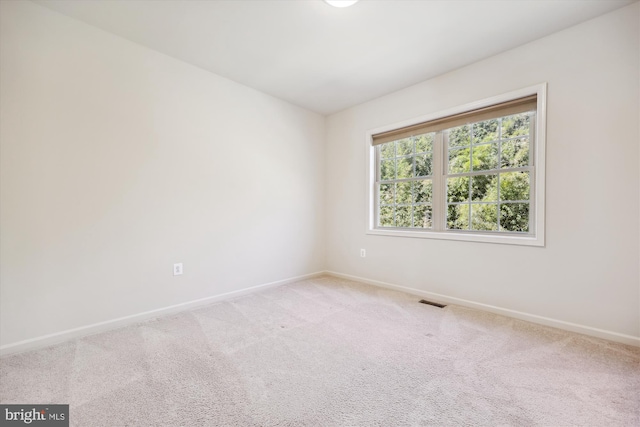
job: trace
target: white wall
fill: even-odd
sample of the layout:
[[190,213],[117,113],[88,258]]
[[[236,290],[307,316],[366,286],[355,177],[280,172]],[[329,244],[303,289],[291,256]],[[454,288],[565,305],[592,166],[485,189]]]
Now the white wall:
[[[48,334],[321,270],[324,264],[323,224],[324,118],[320,116],[45,9],[30,2],[0,2],[0,77],[1,208],[0,345],[7,345]],[[185,274],[179,278],[171,275],[173,262],[184,262]]]
[[[640,336],[639,275],[639,89],[639,4],[635,4],[564,31],[406,89],[327,117],[326,209],[327,215],[327,268],[332,271],[390,283],[632,336]],[[536,84],[548,81],[546,231],[546,248],[366,235],[365,131]],[[359,248],[367,248],[367,258],[359,258]]]

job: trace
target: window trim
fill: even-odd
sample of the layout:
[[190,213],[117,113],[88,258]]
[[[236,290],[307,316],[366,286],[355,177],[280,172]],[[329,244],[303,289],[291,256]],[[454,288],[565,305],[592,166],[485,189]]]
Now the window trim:
[[[367,164],[366,171],[366,234],[373,235],[480,242],[545,247],[545,164],[546,142],[546,104],[547,82],[444,110],[366,131],[365,143]],[[414,229],[405,230],[401,229],[386,229],[376,228],[375,220],[376,200],[376,190],[375,186],[377,162],[376,155],[376,148],[373,144],[373,136],[382,133],[479,109],[525,97],[531,95],[537,95],[537,103],[535,127],[535,143],[530,144],[534,154],[533,161],[535,170],[532,193],[533,203],[533,222],[535,235],[522,235],[458,231],[452,230],[434,231],[430,230],[418,231]],[[438,219],[434,211],[434,221]],[[441,152],[437,159],[442,160]]]

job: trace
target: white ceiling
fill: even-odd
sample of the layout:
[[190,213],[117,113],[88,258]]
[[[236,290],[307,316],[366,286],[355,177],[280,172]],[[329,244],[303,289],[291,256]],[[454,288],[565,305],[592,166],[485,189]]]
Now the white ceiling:
[[626,5],[635,0],[533,0],[362,0],[350,8],[334,8],[319,0],[83,0],[34,0],[39,4],[238,82],[322,114],[329,114],[386,94],[515,47]]

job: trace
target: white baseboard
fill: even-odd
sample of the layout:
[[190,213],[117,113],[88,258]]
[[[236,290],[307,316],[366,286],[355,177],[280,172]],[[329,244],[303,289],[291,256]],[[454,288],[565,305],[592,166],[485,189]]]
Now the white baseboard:
[[111,320],[92,324],[26,340],[6,345],[0,347],[0,356],[24,352],[46,347],[77,338],[115,329],[158,317],[179,312],[271,288],[301,280],[327,275],[356,281],[376,286],[400,291],[442,302],[473,308],[527,321],[626,344],[640,347],[640,337],[631,336],[614,332],[531,314],[485,304],[417,289],[332,271],[322,271],[255,286],[240,290],[217,295]]
[[458,305],[490,312],[543,325],[591,336],[621,343],[640,347],[640,337],[633,336],[600,329],[564,321],[508,309],[481,303],[412,288],[346,274],[326,270],[326,274],[334,277],[347,279],[381,287],[400,291],[415,295],[432,299],[436,301]]
[[179,312],[252,293],[297,281],[325,275],[324,271],[304,275],[259,285],[244,289],[230,292],[174,305],[141,313],[92,324],[55,333],[1,346],[0,347],[0,356],[24,352],[46,347],[73,339],[123,327],[161,316]]

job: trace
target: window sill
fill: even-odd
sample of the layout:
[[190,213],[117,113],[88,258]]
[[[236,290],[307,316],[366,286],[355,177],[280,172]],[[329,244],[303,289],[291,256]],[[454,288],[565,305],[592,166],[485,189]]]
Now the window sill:
[[399,230],[369,229],[365,234],[374,235],[401,237],[446,240],[475,242],[501,244],[544,247],[545,243],[543,238],[539,236],[500,235],[478,234],[451,232],[423,231]]

